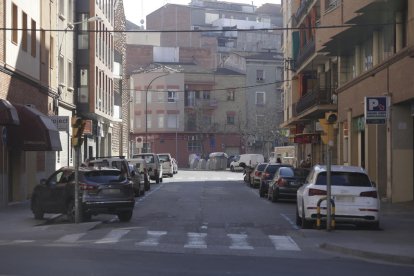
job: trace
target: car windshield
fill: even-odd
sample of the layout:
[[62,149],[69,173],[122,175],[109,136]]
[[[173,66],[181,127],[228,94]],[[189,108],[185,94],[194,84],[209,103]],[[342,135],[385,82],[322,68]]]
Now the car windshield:
[[279,170],[279,172],[280,176],[285,177],[292,177],[296,176],[294,171],[293,168],[285,167],[281,167]]
[[276,171],[280,166],[270,165],[268,167],[267,165],[266,172],[271,173],[275,173]]
[[259,166],[258,164],[257,171],[263,171],[266,167],[267,164],[260,164]]
[[[372,185],[367,175],[362,173],[348,172],[332,172],[331,175],[331,184],[334,186],[350,186],[367,187],[371,187]],[[327,176],[326,172],[323,172],[319,173],[317,178],[316,185],[326,185],[327,181]]]
[[85,172],[83,175],[84,179],[89,182],[102,183],[121,181],[125,180],[126,178],[125,176],[121,174],[121,171],[115,170],[96,170],[98,171],[93,171]]
[[159,160],[162,161],[170,161],[170,159],[168,155],[159,155]]

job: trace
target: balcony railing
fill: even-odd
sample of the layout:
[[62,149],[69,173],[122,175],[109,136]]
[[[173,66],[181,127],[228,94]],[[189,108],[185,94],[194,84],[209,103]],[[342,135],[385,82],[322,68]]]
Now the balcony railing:
[[303,63],[310,57],[315,53],[315,42],[314,40],[310,40],[303,48],[302,47],[299,51],[296,61],[295,66],[296,64],[296,68],[300,68]]
[[306,14],[309,7],[312,4],[313,0],[305,0],[301,1],[301,4],[295,14],[295,18],[294,23],[295,23],[295,27],[297,27],[297,25],[301,20],[302,17]]
[[305,95],[300,98],[296,105],[296,114],[299,114],[312,107],[319,105],[328,104],[332,104],[333,102],[331,98],[331,94],[332,90],[331,88],[317,88],[313,91],[307,92]]

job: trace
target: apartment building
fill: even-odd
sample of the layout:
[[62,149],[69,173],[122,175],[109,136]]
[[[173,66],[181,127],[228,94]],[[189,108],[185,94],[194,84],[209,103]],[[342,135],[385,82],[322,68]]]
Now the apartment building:
[[[394,202],[414,200],[413,153],[413,79],[409,76],[414,68],[414,34],[413,30],[414,2],[405,0],[387,1],[368,0],[364,1],[316,1],[283,1],[283,11],[292,13],[285,17],[286,23],[294,28],[301,27],[299,31],[293,29],[285,32],[285,37],[291,44],[285,44],[285,60],[295,60],[295,66],[286,66],[286,75],[292,75],[291,85],[284,86],[289,99],[285,101],[285,121],[283,125],[292,129],[293,138],[303,152],[312,154],[314,162],[324,163],[323,148],[320,139],[320,130],[317,119],[323,118],[325,111],[336,111],[338,115],[333,163],[363,166],[367,170],[370,176],[377,184],[381,198]],[[367,104],[369,99],[379,100],[382,110],[388,114],[385,120],[371,121],[366,119],[371,107]]]
[[1,0],[0,5],[0,25],[3,29],[0,32],[0,122],[2,133],[0,152],[2,157],[0,161],[0,205],[4,206],[11,202],[29,199],[34,186],[53,171],[57,163],[57,152],[62,150],[59,132],[48,115],[55,115],[59,108],[58,101],[59,97],[58,80],[59,73],[57,55],[58,36],[56,32],[46,31],[55,29],[58,12],[58,6],[56,1],[40,1]]

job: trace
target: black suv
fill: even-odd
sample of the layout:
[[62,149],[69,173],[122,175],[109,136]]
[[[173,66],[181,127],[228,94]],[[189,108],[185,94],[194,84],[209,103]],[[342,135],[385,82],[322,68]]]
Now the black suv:
[[85,161],[83,165],[86,166],[91,167],[104,168],[102,167],[116,168],[123,172],[127,177],[133,181],[133,185],[135,196],[145,195],[145,187],[141,183],[141,175],[135,173],[135,171],[131,169],[127,160],[124,156],[104,156],[102,157],[93,157]]
[[[131,220],[135,203],[133,185],[132,181],[128,178],[124,172],[114,168],[80,167],[78,180],[79,186],[79,197],[81,217],[82,221],[90,219],[92,215],[103,214],[116,214],[120,221],[126,222]],[[75,219],[75,169],[72,167],[63,167],[55,172],[47,179],[42,179],[40,184],[35,187],[31,199],[31,209],[36,219],[42,219],[45,213],[64,213],[72,223]]]
[[288,164],[272,163],[268,163],[261,175],[260,182],[259,191],[259,195],[260,197],[264,197],[267,195],[269,187],[269,183],[273,178],[275,174],[275,173],[279,167],[292,167],[292,165]]

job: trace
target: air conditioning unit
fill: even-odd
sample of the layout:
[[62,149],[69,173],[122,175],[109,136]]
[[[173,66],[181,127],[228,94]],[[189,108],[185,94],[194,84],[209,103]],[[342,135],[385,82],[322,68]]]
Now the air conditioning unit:
[[141,136],[139,136],[135,138],[136,149],[137,148],[143,148],[144,138]]

